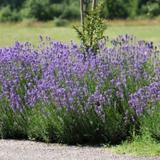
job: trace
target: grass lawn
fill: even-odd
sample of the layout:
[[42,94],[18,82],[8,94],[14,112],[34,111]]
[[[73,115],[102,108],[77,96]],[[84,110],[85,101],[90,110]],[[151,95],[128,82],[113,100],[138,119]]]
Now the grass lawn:
[[121,154],[125,154],[135,156],[143,156],[150,157],[154,156],[152,157],[158,157],[156,156],[160,157],[160,143],[158,143],[153,140],[149,138],[146,138],[145,136],[143,137],[137,137],[131,142],[127,142],[127,141],[122,144],[117,146],[111,147],[111,151],[115,153]]
[[[39,39],[38,40],[39,35],[46,36],[50,36],[51,38],[65,42],[70,42],[71,40],[78,41],[77,35],[72,26],[64,27],[54,27],[53,25],[49,24],[40,24],[34,25],[28,26],[30,25],[14,24],[0,24],[0,47],[8,46],[13,44],[16,41],[20,41],[24,42],[28,41],[34,43],[32,44],[37,44]],[[135,35],[138,39],[142,39],[155,42],[156,43],[160,42],[160,29],[159,25],[155,24],[156,25],[138,25],[115,25],[117,24],[111,25],[109,24],[105,34],[112,38],[113,38],[119,35],[126,34],[131,34]]]

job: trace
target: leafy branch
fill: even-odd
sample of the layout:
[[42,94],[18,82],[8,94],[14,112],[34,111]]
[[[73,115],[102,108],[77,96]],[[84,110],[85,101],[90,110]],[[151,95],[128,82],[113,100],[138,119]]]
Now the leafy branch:
[[103,2],[101,1],[102,2],[98,4],[100,5],[94,6],[96,8],[93,8],[87,12],[86,13],[86,17],[85,15],[84,21],[81,26],[82,27],[75,27],[74,25],[74,29],[75,29],[77,33],[79,38],[80,38],[82,45],[85,50],[85,54],[90,48],[95,54],[97,53],[99,49],[98,44],[99,41],[105,38],[104,36],[104,32],[106,28],[105,24],[103,22],[103,18],[102,20],[101,15],[103,8]]

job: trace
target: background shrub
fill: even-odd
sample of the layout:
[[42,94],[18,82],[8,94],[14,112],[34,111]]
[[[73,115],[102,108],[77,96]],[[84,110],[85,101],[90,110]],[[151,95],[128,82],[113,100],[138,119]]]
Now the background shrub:
[[126,0],[128,1],[120,0],[113,1],[111,0],[107,0],[106,3],[106,10],[108,10],[107,13],[108,13],[107,18],[111,19],[118,18],[134,18],[137,14],[138,0]]
[[148,10],[148,14],[150,17],[154,17],[160,15],[160,8],[159,10],[160,6],[160,3],[156,2],[158,3],[148,3],[147,6]]
[[53,19],[53,17],[52,10],[50,5],[49,0],[29,0],[27,1],[26,2],[25,6],[27,13],[28,17],[32,17],[38,20],[45,21],[50,20],[48,19]]
[[23,5],[25,2],[25,0],[0,0],[0,7],[3,7],[8,5],[12,8],[10,9],[14,9],[18,10],[23,7]]
[[64,11],[65,9],[65,5],[63,4],[52,4],[51,9],[53,13],[52,13],[54,17],[60,17]]
[[[43,21],[52,20],[56,17],[60,17],[64,19],[78,19],[80,18],[79,14],[79,1],[71,0],[44,0],[46,1],[38,0],[20,0],[22,1],[16,0],[0,0],[0,8],[7,7],[5,6],[10,6],[10,9],[19,13],[20,9],[24,13],[20,15],[22,19],[27,17],[32,18]],[[103,11],[103,16],[106,18],[110,19],[135,18],[140,16],[141,17],[153,17],[158,16],[160,15],[159,10],[160,3],[159,0],[113,0],[115,1],[109,0],[104,0],[105,3]],[[14,11],[13,14],[15,14]],[[7,20],[10,21],[10,19]]]
[[62,13],[61,17],[65,19],[79,19],[80,15],[79,6],[78,8],[79,4],[74,2],[75,3],[73,3],[70,5],[65,7],[63,12]]
[[128,13],[127,9],[123,0],[115,0],[117,1],[108,0],[106,3],[107,8],[108,12],[108,16],[106,16],[110,19],[117,18],[127,18],[127,13]]
[[66,19],[56,18],[54,20],[54,25],[58,27],[62,27],[67,25],[68,23],[68,21]]
[[11,21],[12,22],[16,22],[21,20],[21,16],[19,14],[16,10],[11,10],[11,7],[10,6],[6,6],[2,8],[1,7],[0,14],[0,21],[3,22]]

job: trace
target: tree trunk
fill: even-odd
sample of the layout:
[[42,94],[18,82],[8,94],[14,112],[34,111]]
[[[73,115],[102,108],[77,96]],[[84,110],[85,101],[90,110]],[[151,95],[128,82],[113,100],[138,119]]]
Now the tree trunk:
[[81,24],[83,27],[84,21],[84,0],[80,0],[80,8],[81,20]]
[[93,11],[96,7],[96,2],[97,4],[96,0],[92,0],[92,9]]

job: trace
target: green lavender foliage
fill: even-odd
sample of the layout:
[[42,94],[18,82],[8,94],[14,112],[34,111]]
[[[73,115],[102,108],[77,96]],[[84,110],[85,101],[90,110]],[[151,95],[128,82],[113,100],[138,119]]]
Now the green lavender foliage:
[[160,102],[158,105],[154,106],[154,107],[151,111],[144,114],[141,119],[142,133],[146,133],[150,135],[151,137],[159,142],[160,142]]
[[20,111],[14,112],[10,107],[7,100],[4,99],[4,100],[0,102],[0,138],[18,139],[25,139],[27,138],[27,134],[28,120],[27,111],[23,112],[23,113]]

